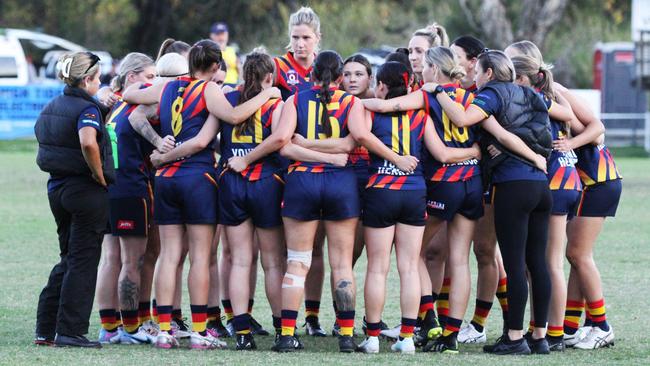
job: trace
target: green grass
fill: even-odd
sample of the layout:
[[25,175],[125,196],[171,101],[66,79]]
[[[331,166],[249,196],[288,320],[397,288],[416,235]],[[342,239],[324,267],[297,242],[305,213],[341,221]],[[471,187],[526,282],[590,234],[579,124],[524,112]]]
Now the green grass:
[[[490,365],[512,365],[521,363],[566,365],[571,364],[650,364],[650,338],[648,334],[647,306],[649,301],[650,225],[647,204],[650,200],[650,159],[621,157],[616,160],[624,177],[624,191],[617,218],[608,220],[598,243],[595,255],[602,274],[609,318],[616,332],[615,348],[590,352],[570,351],[549,356],[499,357],[484,355],[478,346],[461,346],[461,355],[453,356],[419,353],[411,357],[390,354],[388,344],[382,341],[380,355],[339,355],[335,338],[305,339],[306,350],[297,354],[279,355],[269,351],[272,337],[257,337],[260,351],[247,353],[231,351],[195,352],[183,349],[166,352],[143,346],[110,346],[100,350],[85,350],[39,348],[32,345],[37,298],[51,268],[58,256],[54,222],[48,206],[45,184],[47,176],[36,168],[34,143],[29,141],[0,142],[0,234],[0,256],[5,259],[0,271],[0,364],[108,364],[112,365],[140,363],[247,364],[291,364],[398,363],[454,363]],[[384,318],[390,325],[399,323],[398,282],[394,266],[388,282],[389,289]],[[270,312],[263,293],[263,287],[258,284],[254,314],[266,327],[270,327]],[[355,272],[359,289],[357,317],[359,323],[363,314],[363,281],[365,261],[363,257]],[[488,322],[488,336],[492,341],[499,335],[501,323],[500,311],[496,303]],[[333,322],[330,295],[325,291],[321,313],[323,324],[329,329]],[[100,320],[95,308],[91,321],[90,337],[96,337]],[[185,296],[184,309],[188,314],[189,302]],[[468,311],[473,309],[473,298]]]

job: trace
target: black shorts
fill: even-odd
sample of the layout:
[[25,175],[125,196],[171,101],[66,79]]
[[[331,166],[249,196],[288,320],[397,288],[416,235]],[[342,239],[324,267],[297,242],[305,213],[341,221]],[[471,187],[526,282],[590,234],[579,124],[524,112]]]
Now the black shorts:
[[447,182],[427,182],[427,210],[428,214],[439,218],[446,221],[451,221],[457,213],[471,220],[477,220],[483,216],[483,199],[484,193],[480,176],[475,176],[465,181]]
[[364,195],[362,220],[364,226],[376,228],[383,228],[395,225],[397,223],[416,226],[424,226],[427,218],[426,209],[426,190],[394,190],[378,188],[367,188]]
[[553,205],[551,213],[553,215],[570,215],[575,211],[580,199],[582,192],[577,190],[571,190],[560,189],[556,190],[551,190],[553,201]]
[[584,187],[580,201],[575,212],[575,216],[588,217],[614,217],[616,213],[622,191],[622,186],[621,179],[616,179]]
[[236,227],[249,218],[251,218],[254,226],[262,228],[270,228],[282,225],[281,210],[281,204],[283,195],[284,183],[279,175],[274,174],[256,181],[249,181],[237,173],[229,171],[222,175],[219,181],[219,224]]
[[110,199],[110,216],[109,221],[110,229],[110,233],[115,236],[146,236],[149,228],[150,208],[150,200],[145,197],[130,197],[124,198]]

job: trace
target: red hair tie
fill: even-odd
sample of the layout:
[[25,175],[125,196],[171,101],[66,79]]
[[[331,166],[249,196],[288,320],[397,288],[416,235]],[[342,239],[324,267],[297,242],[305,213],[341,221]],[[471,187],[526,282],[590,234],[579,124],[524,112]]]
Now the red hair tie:
[[405,83],[406,88],[410,87],[409,86],[409,84],[408,80],[409,82],[408,72],[404,72],[402,75]]

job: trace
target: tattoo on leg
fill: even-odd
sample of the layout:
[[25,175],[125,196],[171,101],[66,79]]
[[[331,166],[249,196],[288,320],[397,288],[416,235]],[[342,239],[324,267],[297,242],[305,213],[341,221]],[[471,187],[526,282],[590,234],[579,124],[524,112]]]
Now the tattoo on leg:
[[348,280],[343,279],[337,282],[334,296],[335,296],[336,303],[338,310],[343,311],[353,311],[355,308],[355,296],[352,284],[352,282]]
[[127,275],[119,284],[119,294],[120,306],[122,310],[133,310],[138,308],[139,294],[139,290],[138,286],[134,281],[130,280]]

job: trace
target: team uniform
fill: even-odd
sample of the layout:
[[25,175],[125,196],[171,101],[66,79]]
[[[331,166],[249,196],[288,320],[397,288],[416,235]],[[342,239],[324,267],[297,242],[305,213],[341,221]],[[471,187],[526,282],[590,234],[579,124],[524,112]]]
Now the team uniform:
[[[230,226],[237,226],[250,217],[255,226],[265,228],[276,227],[282,224],[280,212],[283,190],[283,181],[281,177],[282,168],[277,151],[249,165],[241,174],[230,170],[225,166],[232,156],[245,156],[263,141],[271,135],[272,115],[281,101],[277,99],[270,99],[254,115],[254,126],[253,131],[244,131],[241,135],[237,135],[235,126],[224,122],[221,126],[221,135],[220,144],[221,158],[219,164],[221,172],[218,178],[219,186],[219,223]],[[241,95],[240,91],[234,91],[225,95],[233,107],[237,106]]]
[[[482,199],[483,191],[480,168],[478,159],[471,159],[458,163],[444,164],[435,160],[428,151],[425,151],[424,172],[427,183],[427,208],[428,214],[450,222],[456,214],[460,214],[471,220],[476,220],[483,216],[483,208]],[[446,146],[453,148],[469,148],[477,141],[478,127],[457,127],[449,119],[436,99],[432,94],[422,91],[428,113],[432,117],[435,131]],[[466,109],[473,100],[473,95],[455,84],[448,84],[442,86],[449,97]]]
[[[341,220],[359,216],[360,207],[357,186],[357,179],[352,166],[339,167],[326,163],[318,163],[294,161],[289,165],[282,207],[282,216],[304,221],[319,220]],[[329,138],[324,134],[324,127],[320,122],[320,117],[322,113],[322,105],[320,101],[321,87],[314,87],[308,90],[297,93],[294,98],[297,114],[297,123],[296,132],[309,140]],[[332,138],[342,138],[348,135],[347,119],[355,97],[343,91],[331,88],[331,100],[328,106],[328,113],[332,126]]]
[[370,156],[368,150],[362,146],[358,146],[350,152],[348,164],[353,167],[355,174],[357,178],[357,185],[359,192],[359,197],[363,202],[363,197],[365,190],[365,186],[367,183],[370,175],[369,171],[370,161]]
[[[575,166],[578,160],[575,151],[561,152],[554,149],[551,154],[548,160],[548,171],[547,175],[553,200],[553,204],[551,212],[552,215],[564,215],[571,214],[575,211],[581,195],[582,186],[578,172]],[[567,137],[563,129],[563,123],[551,118],[550,120],[551,132],[553,140],[557,140]],[[553,101],[548,98],[544,97],[544,100],[549,110],[552,108]]]
[[580,201],[575,212],[575,216],[594,217],[600,217],[615,216],[622,190],[622,177],[619,172],[612,156],[607,146],[603,144],[596,146],[589,144],[576,149],[576,153],[578,160],[576,166],[584,187]]
[[[217,220],[217,193],[216,182],[213,175],[215,161],[213,152],[209,147],[193,155],[165,165],[157,170],[156,175],[155,206],[154,217],[157,223],[162,225],[181,224],[215,224]],[[162,135],[174,135],[177,146],[196,136],[207,119],[209,115],[203,93],[206,85],[205,81],[185,77],[181,77],[176,80],[167,83],[162,91],[158,114],[160,118]]]
[[[388,161],[376,155],[371,153],[369,169],[370,175],[366,187],[363,212],[363,225],[367,227],[380,228],[392,226],[398,223],[417,226],[424,226],[426,218],[426,186],[424,181],[422,164],[418,164],[415,170],[411,173],[404,172]],[[413,111],[385,114],[373,113],[371,132],[388,147],[400,155],[410,155],[420,159],[422,154],[424,130],[427,118],[426,114],[422,109]]]
[[274,85],[278,87],[281,91],[282,99],[286,101],[290,96],[302,91],[308,90],[314,85],[310,80],[310,74],[312,70],[312,66],[306,69],[299,64],[294,58],[292,52],[287,52],[285,55],[274,58],[276,73],[276,79]]

